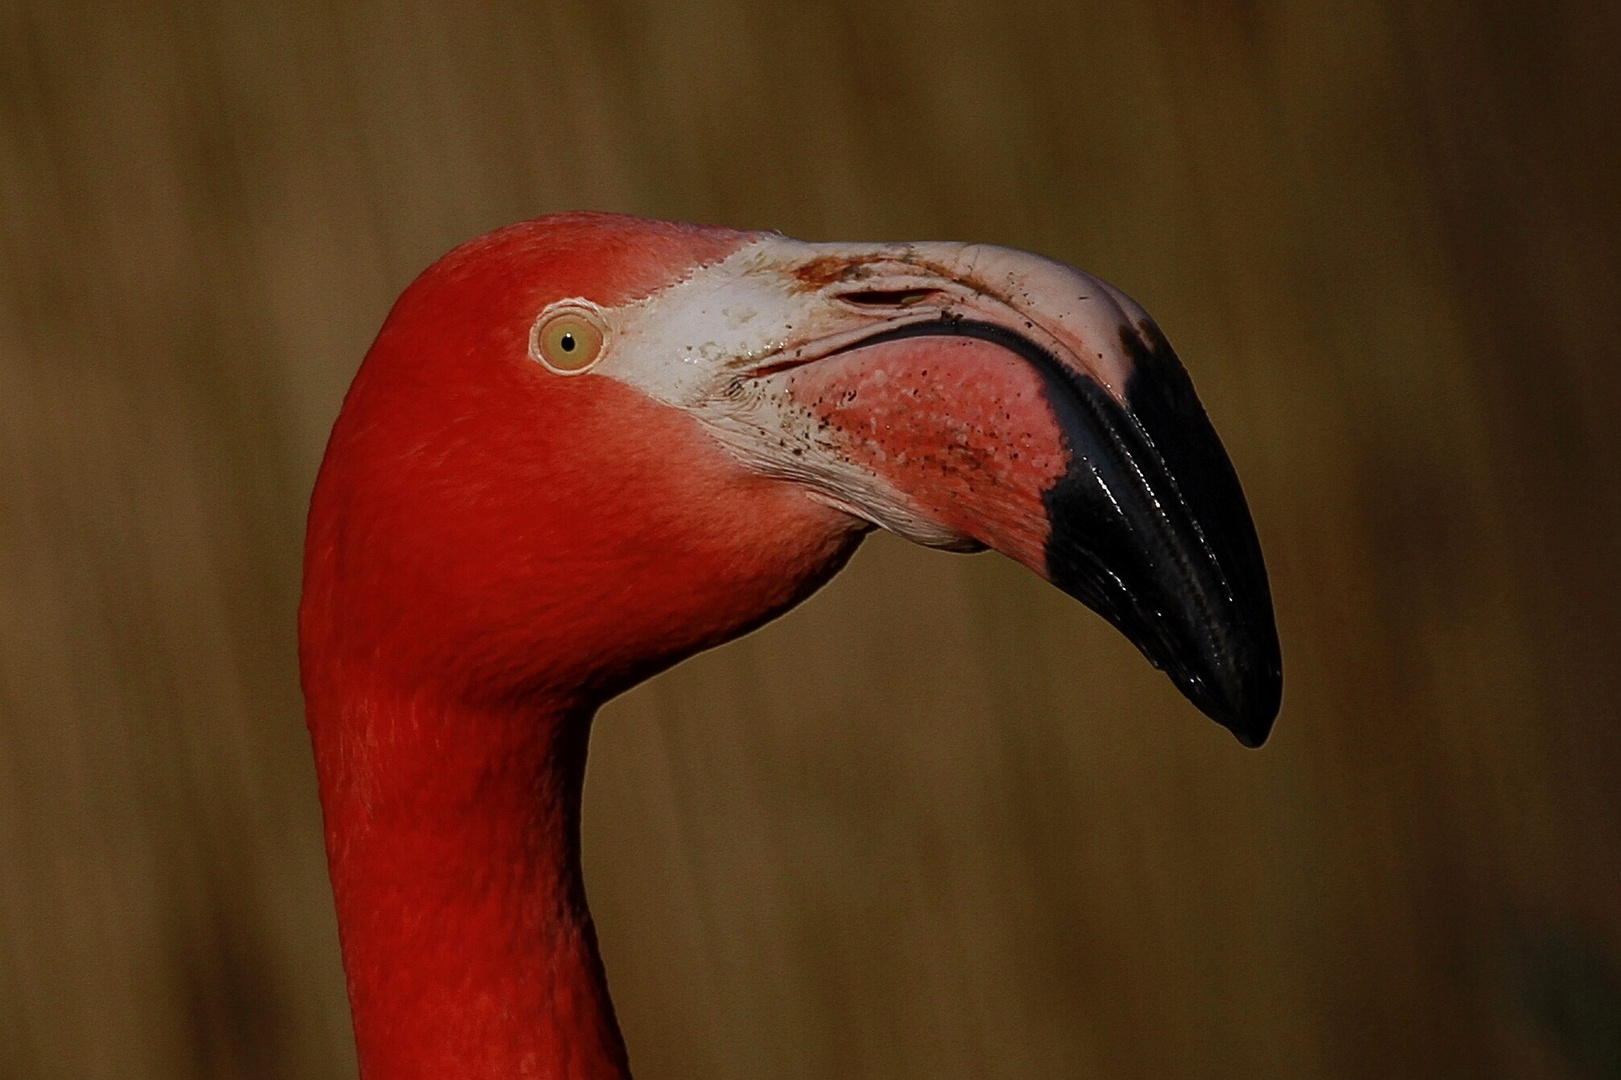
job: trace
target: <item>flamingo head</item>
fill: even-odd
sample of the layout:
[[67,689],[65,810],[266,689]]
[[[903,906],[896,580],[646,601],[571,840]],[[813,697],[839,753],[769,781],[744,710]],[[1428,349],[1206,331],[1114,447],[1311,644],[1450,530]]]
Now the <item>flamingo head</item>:
[[1002,551],[1108,618],[1201,709],[1252,747],[1265,740],[1281,700],[1281,662],[1262,556],[1239,482],[1179,362],[1149,316],[1111,285],[1058,262],[1001,247],[955,243],[809,244],[780,236],[599,215],[566,215],[513,226],[460,247],[425,272],[399,299],[356,378],[335,428],[312,508],[304,622],[306,643],[399,684],[473,695],[555,694],[596,701],[693,652],[740,634],[800,601],[837,571],[869,530],[878,526],[934,548]]

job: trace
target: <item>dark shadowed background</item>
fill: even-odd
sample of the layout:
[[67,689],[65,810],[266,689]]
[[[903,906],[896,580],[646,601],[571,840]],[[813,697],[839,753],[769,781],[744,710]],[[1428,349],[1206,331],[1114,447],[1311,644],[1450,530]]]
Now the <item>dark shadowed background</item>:
[[1612,1],[1090,0],[1080,4],[631,2],[106,4],[11,0],[0,6],[0,1078],[345,1078],[353,1064],[292,632],[305,498],[344,388],[394,296],[439,253],[493,226],[561,209],[595,208],[781,230],[808,239],[968,239],[1032,248],[1097,272],[1141,299],[1177,345],[1244,479],[1272,571],[1288,675],[1284,711],[1271,744],[1251,753],[1197,713],[1101,620],[999,556],[944,556],[880,537],[804,609],[613,702],[598,722],[586,800],[587,875],[633,1063],[642,1078],[1621,1078],[1621,6]]

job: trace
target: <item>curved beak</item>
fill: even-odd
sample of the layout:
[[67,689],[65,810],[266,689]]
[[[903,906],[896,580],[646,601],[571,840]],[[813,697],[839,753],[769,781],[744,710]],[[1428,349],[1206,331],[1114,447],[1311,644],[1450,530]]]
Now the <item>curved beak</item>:
[[1080,271],[1029,253],[981,245],[811,245],[772,236],[742,251],[744,265],[716,278],[710,298],[734,324],[746,326],[761,316],[768,332],[748,347],[728,342],[725,378],[693,409],[724,441],[761,470],[800,481],[826,501],[923,543],[956,549],[991,546],[1019,560],[1109,620],[1199,708],[1252,748],[1265,742],[1281,702],[1281,658],[1264,560],[1240,482],[1176,355],[1147,314],[1113,287]]
[[1257,535],[1238,477],[1181,364],[1156,325],[1145,319],[1120,333],[1120,351],[1132,363],[1122,402],[1111,397],[1094,381],[1066,367],[1053,391],[1055,400],[1068,399],[1060,421],[1073,454],[1069,472],[1044,495],[1053,529],[1046,551],[1048,579],[1110,620],[1206,714],[1228,728],[1246,746],[1259,747],[1269,734],[1281,703],[1282,665],[1268,579]]

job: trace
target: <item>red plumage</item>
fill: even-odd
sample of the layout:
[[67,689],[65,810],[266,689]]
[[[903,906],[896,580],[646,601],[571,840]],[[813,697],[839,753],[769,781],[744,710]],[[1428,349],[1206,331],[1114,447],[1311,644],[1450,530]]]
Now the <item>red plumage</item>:
[[[592,714],[605,699],[689,654],[739,635],[805,598],[839,569],[874,523],[937,547],[996,547],[1097,608],[1170,672],[1187,695],[1253,745],[1267,734],[1282,679],[1263,566],[1238,484],[1177,360],[1142,311],[1102,281],[1027,253],[967,245],[807,245],[774,235],[580,213],[516,225],[459,247],[421,275],[400,297],[361,366],[337,419],[311,501],[299,651],[362,1074],[368,1080],[536,1077],[607,1080],[629,1077],[579,873],[580,797]],[[532,352],[558,309],[602,339],[577,369],[543,365]]]

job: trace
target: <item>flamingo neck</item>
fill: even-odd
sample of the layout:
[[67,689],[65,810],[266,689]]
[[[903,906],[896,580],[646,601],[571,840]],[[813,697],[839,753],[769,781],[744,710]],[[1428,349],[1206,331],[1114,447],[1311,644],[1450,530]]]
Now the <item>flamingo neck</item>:
[[427,696],[351,695],[310,710],[326,827],[326,836],[362,1078],[380,1080],[544,1077],[559,1080],[629,1080],[626,1053],[609,997],[581,877],[579,824],[582,788],[592,709],[536,703],[450,707]]

